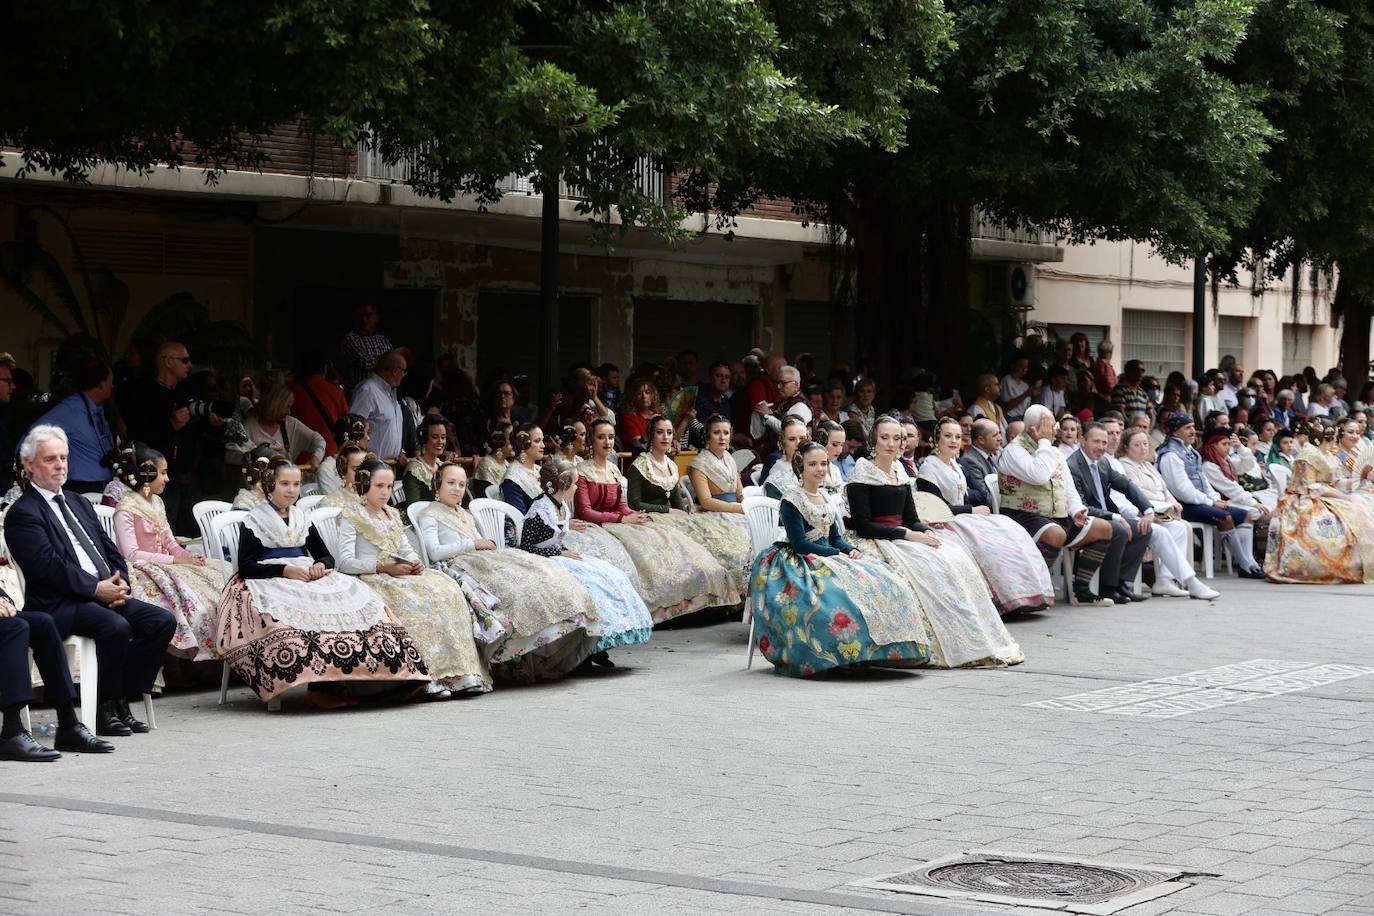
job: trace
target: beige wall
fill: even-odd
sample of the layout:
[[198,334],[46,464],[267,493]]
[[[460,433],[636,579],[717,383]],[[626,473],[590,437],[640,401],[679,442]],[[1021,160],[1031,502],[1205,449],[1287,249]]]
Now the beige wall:
[[[1122,313],[1125,309],[1155,310],[1192,315],[1192,268],[1171,265],[1142,243],[1124,242],[1065,247],[1064,262],[1037,266],[1037,305],[1028,318],[1047,323],[1099,324],[1110,327],[1109,337],[1117,343],[1117,362],[1121,359]],[[1292,274],[1258,297],[1251,292],[1251,276],[1241,273],[1239,288],[1219,287],[1215,308],[1209,288],[1206,336],[1207,367],[1193,367],[1195,372],[1215,366],[1220,357],[1217,315],[1248,319],[1245,350],[1241,361],[1248,371],[1258,368],[1282,369],[1283,324],[1292,322]],[[1321,373],[1336,363],[1339,331],[1330,327],[1329,301],[1332,292],[1323,276],[1314,296],[1304,272],[1297,323],[1313,325],[1312,364]]]

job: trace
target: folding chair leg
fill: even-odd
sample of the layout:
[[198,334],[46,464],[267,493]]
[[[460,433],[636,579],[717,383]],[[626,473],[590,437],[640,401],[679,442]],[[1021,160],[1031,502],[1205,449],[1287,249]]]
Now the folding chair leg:
[[29,706],[25,705],[21,710],[21,719],[24,730],[32,733],[32,726]]
[[1214,558],[1215,550],[1214,541],[1215,535],[1212,526],[1205,526],[1202,530],[1202,548],[1205,578],[1209,580],[1214,579]]
[[153,706],[153,699],[151,693],[144,693],[143,698],[146,723],[150,729],[157,729],[156,719]]
[[755,639],[755,620],[751,614],[750,623],[749,643],[748,656],[746,670],[751,669],[756,644]]
[[226,703],[231,671],[229,664],[226,659],[223,663],[220,695],[218,703],[223,706]]

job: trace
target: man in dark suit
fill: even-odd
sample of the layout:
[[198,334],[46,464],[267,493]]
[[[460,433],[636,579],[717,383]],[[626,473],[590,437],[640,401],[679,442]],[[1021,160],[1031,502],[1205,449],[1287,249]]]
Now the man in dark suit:
[[971,446],[958,460],[969,488],[968,500],[971,505],[991,507],[993,503],[985,481],[986,476],[997,474],[996,456],[1001,446],[1001,433],[998,424],[985,418],[974,420],[970,435]]
[[[61,638],[52,617],[37,611],[20,612],[4,590],[0,588],[0,709],[3,713],[3,725],[0,729],[0,760],[40,762],[61,758],[60,750],[107,752],[113,750],[112,745],[91,735],[77,718],[73,703],[74,691]],[[23,726],[22,711],[34,699],[29,666],[30,649],[44,683],[46,699],[54,704],[58,716],[57,751],[40,745]]]
[[126,562],[102,528],[91,504],[84,497],[61,490],[67,475],[67,439],[59,427],[35,425],[22,442],[19,454],[31,481],[9,511],[5,521],[6,544],[25,578],[25,611],[50,614],[62,639],[74,634],[91,638],[96,644],[100,701],[96,719],[98,735],[122,736],[149,729],[133,717],[128,701],[150,691],[177,624],[169,611],[130,597]]
[[[1113,470],[1109,462],[1103,460],[1107,451],[1109,435],[1104,424],[1094,421],[1084,425],[1081,446],[1067,461],[1074,484],[1091,515],[1109,521],[1113,529],[1112,541],[1100,570],[1100,593],[1118,603],[1146,600],[1147,596],[1136,593],[1131,588],[1149,544],[1153,512],[1150,502],[1129,479]],[[1124,495],[1140,511],[1137,519],[1123,517],[1112,494],[1114,490]]]

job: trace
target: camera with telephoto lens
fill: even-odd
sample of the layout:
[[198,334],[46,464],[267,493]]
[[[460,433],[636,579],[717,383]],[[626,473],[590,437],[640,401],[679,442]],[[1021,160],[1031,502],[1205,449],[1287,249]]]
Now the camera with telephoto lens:
[[186,408],[189,412],[192,419],[208,419],[211,412],[222,419],[233,416],[235,405],[232,401],[226,401],[202,399],[189,399],[174,404],[175,409]]

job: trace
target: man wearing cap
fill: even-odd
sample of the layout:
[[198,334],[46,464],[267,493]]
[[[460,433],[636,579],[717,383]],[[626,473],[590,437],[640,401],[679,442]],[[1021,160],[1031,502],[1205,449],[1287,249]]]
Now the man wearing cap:
[[1161,449],[1157,461],[1158,470],[1172,494],[1183,507],[1182,517],[1187,521],[1215,526],[1221,531],[1222,540],[1238,567],[1243,578],[1262,579],[1265,575],[1253,556],[1253,530],[1247,510],[1231,506],[1208,482],[1203,471],[1201,457],[1193,446],[1197,438],[1193,418],[1179,412],[1167,420],[1166,429],[1170,437]]

